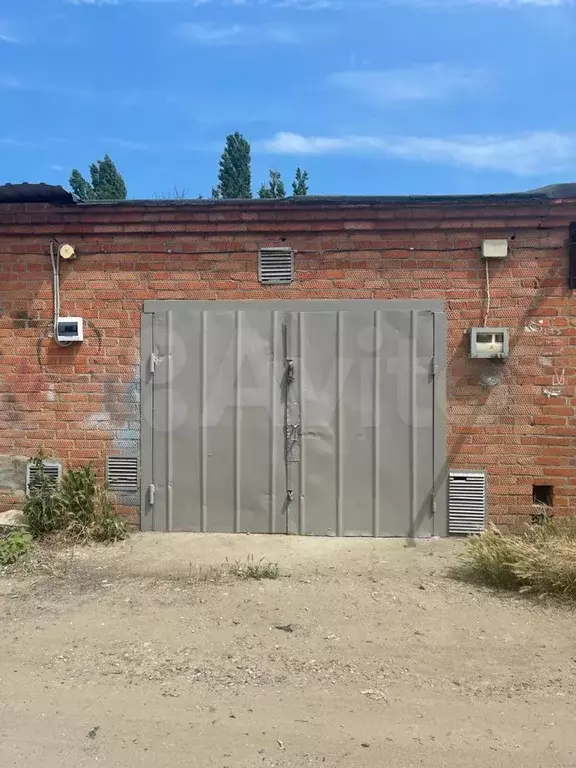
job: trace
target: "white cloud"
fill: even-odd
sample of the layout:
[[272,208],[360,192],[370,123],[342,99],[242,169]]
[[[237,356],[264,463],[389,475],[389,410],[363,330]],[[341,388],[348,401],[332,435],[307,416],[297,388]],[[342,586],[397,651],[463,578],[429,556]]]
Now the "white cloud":
[[189,6],[194,8],[209,5],[228,7],[245,7],[250,8],[262,6],[283,9],[306,10],[338,10],[351,7],[353,2],[359,2],[364,6],[394,4],[397,0],[64,0],[70,4],[94,6],[142,4],[179,4]]
[[271,0],[271,4],[277,8],[287,8],[299,10],[339,10],[348,6],[347,5],[346,0]]
[[5,90],[14,90],[18,89],[23,88],[23,85],[19,79],[19,78],[12,74],[8,73],[0,73],[0,89]]
[[466,0],[467,2],[480,5],[520,6],[530,6],[553,7],[568,6],[573,4],[573,0]]
[[552,8],[560,8],[571,7],[576,4],[576,0],[373,0],[373,4],[379,5],[383,5],[384,3],[402,5],[413,5],[434,7],[437,9],[448,8],[452,8],[456,6],[479,6],[518,9],[529,7]]
[[362,100],[378,105],[402,104],[402,103],[445,100],[461,92],[474,91],[481,87],[484,78],[481,72],[452,68],[438,63],[403,69],[377,71],[359,70],[338,72],[329,76],[327,80],[328,85],[348,90]]
[[17,148],[32,148],[33,146],[32,144],[8,137],[3,137],[5,138],[0,138],[0,145],[12,147]]
[[269,25],[263,26],[249,26],[238,24],[219,26],[213,24],[191,23],[185,23],[178,26],[176,31],[178,36],[191,43],[197,45],[219,46],[273,44],[290,44],[298,42],[298,37],[295,31],[289,27]]
[[0,19],[0,44],[17,44],[22,42],[14,32],[12,26],[6,21]]
[[64,167],[58,164],[52,164],[50,167],[50,169],[56,172],[60,172],[64,171]]
[[480,135],[448,137],[442,138],[410,136],[358,136],[328,137],[306,136],[282,131],[258,146],[265,151],[274,154],[307,155],[344,154],[368,154],[424,162],[453,165],[483,170],[491,170],[507,172],[522,176],[576,168],[576,135],[547,132],[535,132],[527,134],[505,136]]
[[115,5],[119,5],[121,0],[69,0],[67,1],[73,5],[85,5],[94,6]]
[[505,8],[539,7],[548,8],[570,7],[576,4],[576,0],[64,0],[72,5],[101,6],[141,4],[161,4],[176,3],[193,7],[208,5],[228,7],[250,7],[265,6],[281,9],[289,9],[307,11],[333,11],[349,9],[381,8],[398,5],[432,6],[436,8],[472,5],[481,6],[497,6]]
[[150,147],[143,142],[112,137],[102,137],[98,140],[106,145],[111,145],[130,151],[147,151]]

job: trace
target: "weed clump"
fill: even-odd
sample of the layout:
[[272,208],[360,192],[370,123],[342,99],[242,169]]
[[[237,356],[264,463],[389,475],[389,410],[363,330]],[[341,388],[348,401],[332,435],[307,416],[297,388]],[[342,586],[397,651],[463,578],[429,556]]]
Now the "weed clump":
[[46,474],[43,463],[44,455],[40,450],[33,460],[35,470],[33,484],[23,510],[24,519],[32,536],[38,538],[53,533],[62,532],[79,542],[97,541],[102,542],[114,542],[126,538],[127,534],[125,523],[115,512],[106,491],[99,485],[91,464],[77,469],[69,469],[64,475],[58,488],[53,477]]
[[14,531],[7,536],[0,539],[0,566],[7,566],[15,563],[29,554],[32,546],[33,539],[30,533],[19,531]]
[[261,580],[270,579],[272,580],[280,578],[280,569],[278,563],[269,561],[263,558],[255,560],[254,555],[249,555],[245,561],[235,561],[228,564],[229,571],[234,576],[240,579],[246,579]]
[[456,573],[459,577],[496,587],[543,595],[548,594],[565,595],[576,599],[576,518],[552,518],[542,523],[529,525],[523,533],[506,535],[493,526],[483,533],[468,540]]

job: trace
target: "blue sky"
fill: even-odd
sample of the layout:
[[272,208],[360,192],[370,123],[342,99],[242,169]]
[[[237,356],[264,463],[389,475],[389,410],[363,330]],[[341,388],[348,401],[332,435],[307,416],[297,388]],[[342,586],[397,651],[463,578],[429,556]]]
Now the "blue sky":
[[239,129],[252,143],[254,188],[265,178],[270,167],[279,169],[288,183],[298,165],[309,170],[311,194],[415,194],[520,191],[559,181],[576,180],[576,105],[574,83],[576,59],[576,0],[1,0],[0,17],[0,182],[41,181],[66,184],[73,166],[87,174],[88,164],[108,152],[126,177],[130,197],[164,196],[176,187],[191,196],[208,195],[216,180],[218,160],[226,134]]

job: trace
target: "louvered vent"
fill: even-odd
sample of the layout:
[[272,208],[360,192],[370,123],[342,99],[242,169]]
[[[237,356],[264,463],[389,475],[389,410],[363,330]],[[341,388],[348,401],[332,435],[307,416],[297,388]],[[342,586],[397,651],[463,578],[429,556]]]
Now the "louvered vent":
[[106,467],[106,479],[109,490],[120,492],[136,492],[139,486],[138,467],[138,457],[108,457]]
[[[62,467],[60,463],[53,461],[43,461],[43,468],[45,477],[53,484],[54,488],[58,487],[62,473]],[[30,461],[26,467],[26,493],[28,497],[38,484],[40,471],[38,467],[34,462]]]
[[259,251],[258,266],[258,278],[260,283],[270,285],[285,284],[289,284],[293,281],[294,273],[294,254],[292,248],[264,248]]
[[483,532],[485,526],[486,510],[486,477],[484,472],[468,472],[450,471],[449,476],[449,512],[448,529],[450,535],[465,535]]

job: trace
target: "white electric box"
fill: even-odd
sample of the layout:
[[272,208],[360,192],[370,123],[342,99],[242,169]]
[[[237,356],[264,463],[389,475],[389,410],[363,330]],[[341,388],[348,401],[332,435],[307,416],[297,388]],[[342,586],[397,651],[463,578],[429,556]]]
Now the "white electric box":
[[509,330],[506,328],[487,328],[483,327],[470,329],[470,357],[484,359],[504,359],[509,357]]
[[491,239],[482,241],[482,258],[487,259],[502,259],[508,257],[508,240],[504,239]]
[[83,341],[83,318],[79,317],[59,317],[57,321],[56,334],[56,340],[59,342],[79,342]]

